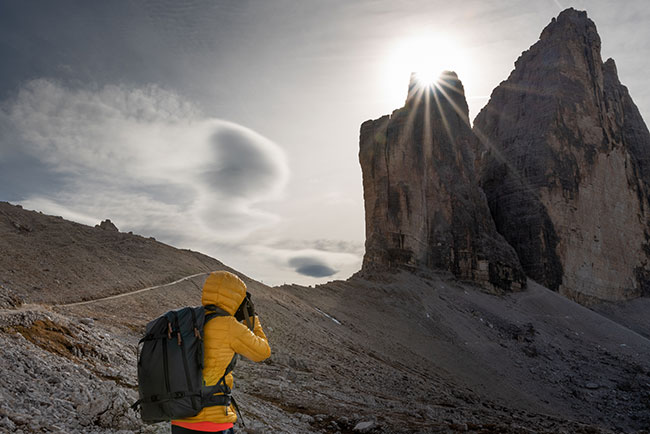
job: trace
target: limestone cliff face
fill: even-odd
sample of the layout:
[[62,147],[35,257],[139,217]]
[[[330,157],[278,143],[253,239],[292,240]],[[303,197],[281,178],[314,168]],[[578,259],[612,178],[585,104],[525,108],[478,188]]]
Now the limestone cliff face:
[[536,43],[518,59],[510,76],[494,90],[488,104],[475,119],[474,131],[480,139],[481,182],[498,229],[516,250],[527,274],[541,283],[581,302],[627,299],[650,293],[650,267],[648,263],[650,251],[650,208],[648,202],[650,183],[650,134],[627,90],[619,81],[613,59],[603,63],[600,54],[600,40],[594,24],[584,12],[567,9],[547,26]]
[[448,270],[460,278],[475,281],[485,286],[507,290],[517,290],[525,286],[525,277],[515,252],[497,232],[490,215],[486,200],[476,180],[471,149],[474,138],[468,122],[468,109],[462,85],[455,73],[444,73],[438,87],[422,86],[412,77],[405,106],[382,118],[365,122],[361,125],[359,157],[362,169],[366,220],[366,250],[362,272],[401,266],[421,267]]

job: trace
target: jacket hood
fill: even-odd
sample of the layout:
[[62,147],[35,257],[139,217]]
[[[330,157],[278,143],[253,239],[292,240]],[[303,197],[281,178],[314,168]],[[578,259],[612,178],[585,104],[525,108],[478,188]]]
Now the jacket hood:
[[233,316],[246,296],[246,285],[238,276],[226,271],[217,271],[211,273],[206,280],[203,287],[202,296],[202,305],[206,305],[213,304],[223,309]]

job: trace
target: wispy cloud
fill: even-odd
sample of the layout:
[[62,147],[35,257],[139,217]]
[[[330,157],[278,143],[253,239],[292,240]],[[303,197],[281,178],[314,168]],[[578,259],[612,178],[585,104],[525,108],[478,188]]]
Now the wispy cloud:
[[38,210],[90,225],[109,217],[121,230],[154,236],[162,241],[181,247],[188,247],[208,253],[245,272],[254,271],[271,283],[286,281],[309,283],[348,276],[359,268],[363,245],[339,240],[278,240],[278,235],[270,235],[281,217],[265,209],[266,202],[282,198],[289,176],[288,162],[284,152],[277,144],[244,126],[204,116],[198,109],[175,93],[157,86],[138,88],[110,85],[94,89],[72,89],[52,80],[40,79],[26,83],[13,99],[2,102],[0,113],[0,153],[22,154],[25,159],[39,164],[25,167],[32,178],[47,185],[53,177],[59,182],[26,191],[19,201],[25,208]]
[[[1,115],[3,124],[12,126],[0,138],[3,148],[26,154],[65,179],[65,188],[54,190],[45,195],[23,197],[23,205],[88,223],[109,217],[120,226],[133,230],[146,230],[174,240],[212,237],[222,241],[239,237],[277,221],[277,217],[259,208],[261,203],[278,197],[287,183],[289,172],[287,160],[281,148],[268,139],[243,126],[203,116],[198,109],[174,93],[156,86],[137,88],[110,86],[92,90],[67,88],[53,81],[41,79],[26,83],[13,100],[4,103]],[[15,139],[19,137],[20,149],[16,149]]]
[[364,254],[364,244],[361,242],[355,242],[344,240],[324,239],[308,240],[282,239],[270,243],[271,247],[281,250],[297,251],[304,250],[313,250],[325,252],[344,253],[360,256]]

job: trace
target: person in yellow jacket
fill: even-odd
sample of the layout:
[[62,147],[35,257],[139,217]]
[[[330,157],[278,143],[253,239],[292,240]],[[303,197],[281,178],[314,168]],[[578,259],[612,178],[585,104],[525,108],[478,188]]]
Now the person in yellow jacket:
[[[260,362],[270,357],[271,352],[269,344],[258,317],[253,316],[254,326],[253,330],[235,318],[235,314],[246,298],[246,285],[238,276],[225,271],[217,271],[209,275],[202,289],[202,302],[204,306],[213,304],[227,312],[231,316],[218,316],[207,322],[204,327],[204,364],[203,375],[204,385],[214,385],[220,380],[233,357],[237,353],[255,362]],[[194,417],[172,421],[172,434],[183,433],[190,434],[201,432],[232,434],[237,415],[231,403],[230,406],[220,405],[205,407]],[[233,385],[233,376],[229,373],[224,380],[231,389]]]

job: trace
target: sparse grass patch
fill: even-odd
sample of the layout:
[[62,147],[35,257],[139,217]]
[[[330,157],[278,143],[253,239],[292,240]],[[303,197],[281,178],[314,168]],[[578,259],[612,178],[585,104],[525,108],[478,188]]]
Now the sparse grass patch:
[[90,354],[93,350],[88,346],[75,341],[73,333],[65,326],[55,323],[48,319],[36,320],[30,327],[20,326],[15,326],[14,330],[21,334],[30,342],[47,351],[69,359],[74,360],[79,358],[86,354]]

